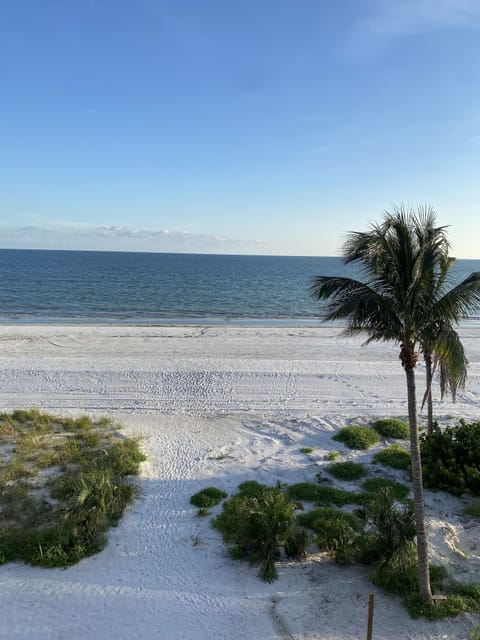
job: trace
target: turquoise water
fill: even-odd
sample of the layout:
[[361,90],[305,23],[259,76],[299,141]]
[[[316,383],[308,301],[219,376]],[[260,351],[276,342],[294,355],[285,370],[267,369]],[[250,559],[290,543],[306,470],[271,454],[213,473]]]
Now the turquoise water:
[[[188,323],[216,323],[317,325],[320,303],[309,298],[309,286],[314,275],[338,275],[359,276],[353,267],[346,267],[338,257],[233,256],[215,255],[23,250],[0,250],[0,322],[36,323],[59,322],[87,323],[92,322],[153,324]],[[480,268],[480,260],[458,260],[455,275],[459,279]]]

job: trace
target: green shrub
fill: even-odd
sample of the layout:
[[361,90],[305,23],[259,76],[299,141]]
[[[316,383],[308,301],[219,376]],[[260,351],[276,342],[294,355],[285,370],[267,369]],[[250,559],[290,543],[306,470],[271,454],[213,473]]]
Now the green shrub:
[[314,539],[319,548],[324,551],[337,562],[346,562],[354,555],[355,543],[359,535],[360,525],[359,519],[353,514],[331,508],[319,507],[311,511],[303,514],[299,514],[296,519],[299,525],[310,529],[314,531],[315,535]]
[[17,556],[18,545],[21,534],[14,526],[2,523],[0,523],[0,565],[14,560]]
[[465,584],[450,580],[444,567],[430,565],[430,580],[432,592],[441,592],[446,595],[446,599],[436,604],[426,603],[419,594],[418,581],[418,568],[413,551],[408,562],[399,562],[396,556],[378,563],[370,576],[373,583],[393,593],[403,596],[403,602],[411,617],[415,618],[424,617],[430,620],[436,620],[448,617],[452,617],[464,612],[474,613],[479,611],[480,605],[480,585],[474,583]]
[[254,480],[249,480],[243,482],[239,484],[238,489],[239,493],[244,496],[257,497],[261,495],[267,489],[268,489],[267,485],[258,482]]
[[190,501],[191,504],[200,508],[209,508],[214,506],[220,503],[223,499],[227,497],[227,494],[223,491],[215,487],[207,487],[202,490],[191,496]]
[[389,447],[378,452],[374,456],[374,461],[396,469],[409,469],[411,462],[411,458],[410,453],[398,444],[394,444]]
[[414,540],[416,533],[414,508],[412,504],[396,504],[395,488],[391,486],[382,486],[372,495],[363,508],[358,510],[357,514],[362,520],[364,530],[368,537],[370,545],[371,559],[382,560],[390,560],[395,557],[398,569],[402,560],[407,566],[414,550]]
[[342,506],[348,504],[358,504],[360,495],[359,493],[347,491],[333,486],[319,486],[318,495],[317,494],[316,504],[320,506],[327,506],[332,505]]
[[313,452],[313,448],[309,447],[302,447],[301,449],[300,447],[300,452],[305,454],[309,454]]
[[338,451],[334,450],[332,451],[331,451],[327,454],[326,458],[331,461],[336,461],[340,457],[340,453]]
[[327,552],[330,557],[336,562],[341,563],[347,562],[354,554],[354,547],[358,534],[352,526],[346,521],[342,519],[318,519],[315,524],[315,542],[321,550]]
[[393,498],[400,501],[405,500],[410,491],[406,485],[384,477],[374,477],[366,479],[362,484],[363,491],[361,503],[367,502],[376,497],[381,492],[386,489],[390,491]]
[[341,520],[350,525],[353,529],[358,530],[361,528],[361,522],[354,514],[329,507],[318,507],[310,511],[297,515],[296,520],[298,525],[305,527],[317,532],[316,522],[324,520]]
[[331,464],[326,467],[326,471],[339,480],[346,480],[346,481],[359,479],[368,474],[364,466],[364,465],[350,461],[345,461]]
[[237,494],[224,502],[222,511],[212,522],[213,526],[220,531],[225,542],[234,545],[236,556],[240,557],[240,549],[243,553],[243,557],[248,558],[252,563],[260,565],[259,575],[264,581],[272,582],[277,576],[275,562],[283,545],[292,528],[295,505],[281,486],[265,488],[258,496]]
[[476,625],[471,629],[470,634],[470,640],[480,640],[480,626],[478,625]]
[[296,500],[302,500],[310,502],[314,502],[318,499],[320,487],[318,484],[307,482],[303,482],[299,483],[296,483],[288,486],[287,491],[288,495],[292,498]]
[[446,599],[436,604],[431,604],[425,603],[418,593],[409,594],[404,600],[404,604],[412,618],[424,617],[432,621],[449,617],[454,617],[462,613],[476,613],[479,609],[479,600],[470,596],[459,593],[451,592],[447,594]]
[[[409,558],[394,555],[388,560],[379,561],[370,575],[370,578],[375,585],[383,588],[387,591],[402,596],[407,596],[411,594],[418,594],[419,589],[418,582],[418,568],[415,551],[412,551]],[[443,591],[445,587],[445,582],[448,576],[446,569],[442,566],[430,565],[430,584],[433,592]]]
[[456,495],[468,493],[476,496],[480,495],[480,448],[478,444],[480,440],[480,422],[468,423],[461,420],[456,427],[448,427],[442,432],[439,426],[435,423],[432,435],[425,434],[421,436],[421,450],[424,486],[438,488]]
[[370,575],[370,579],[376,586],[381,587],[387,591],[401,596],[405,596],[412,593],[418,593],[418,567],[413,554],[408,563],[404,558],[399,559],[394,556],[389,560],[383,560],[377,563]]
[[471,502],[470,504],[465,507],[465,514],[480,519],[480,501],[478,500]]
[[295,528],[291,528],[287,533],[285,537],[284,546],[285,555],[290,559],[300,559],[305,557],[309,539],[309,535],[305,529]]
[[380,438],[377,432],[369,427],[355,426],[340,428],[339,433],[332,437],[334,440],[342,442],[349,448],[354,449],[366,450],[371,446],[379,442]]
[[400,439],[409,439],[409,425],[405,422],[401,420],[393,418],[386,418],[384,419],[380,419],[373,423],[373,427],[381,436],[389,438]]

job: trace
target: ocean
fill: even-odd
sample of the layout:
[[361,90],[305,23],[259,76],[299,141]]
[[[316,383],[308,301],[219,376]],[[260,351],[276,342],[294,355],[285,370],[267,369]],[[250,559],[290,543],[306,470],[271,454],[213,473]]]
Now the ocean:
[[[358,277],[355,267],[343,265],[339,257],[298,257],[109,252],[2,249],[0,253],[0,323],[94,323],[169,324],[218,324],[315,326],[319,324],[320,303],[309,298],[309,287],[314,275],[342,275]],[[453,276],[459,280],[473,271],[480,270],[480,260],[457,260]]]

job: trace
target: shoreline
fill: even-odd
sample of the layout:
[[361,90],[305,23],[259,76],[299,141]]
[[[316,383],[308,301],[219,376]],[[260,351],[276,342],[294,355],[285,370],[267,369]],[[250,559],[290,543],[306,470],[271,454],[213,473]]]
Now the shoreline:
[[[376,448],[366,452],[350,451],[330,438],[339,427],[381,417],[406,415],[406,386],[396,344],[378,343],[362,347],[365,337],[346,338],[335,328],[199,326],[0,325],[0,410],[35,407],[52,413],[106,415],[123,425],[126,435],[140,437],[147,459],[137,480],[141,495],[115,528],[110,530],[106,550],[65,570],[36,568],[14,563],[0,566],[0,591],[4,613],[0,625],[0,638],[23,640],[138,638],[168,640],[284,640],[349,640],[364,637],[368,594],[375,591],[374,637],[390,640],[466,640],[479,616],[466,615],[433,623],[411,619],[397,600],[377,589],[368,581],[368,568],[336,565],[313,548],[302,563],[279,562],[279,580],[269,585],[260,581],[250,565],[232,561],[208,518],[197,518],[189,496],[207,486],[217,486],[231,495],[242,480],[253,479],[266,483],[311,481],[326,463],[328,452],[341,450],[341,459],[365,462],[371,474],[398,475],[370,463]],[[477,580],[480,569],[480,524],[463,516],[463,501],[438,491],[427,491],[426,505],[432,561],[445,564],[464,580]],[[466,390],[459,393],[456,405],[435,396],[435,412],[443,421],[455,416],[480,420],[480,346],[478,328],[460,330],[471,365]],[[418,389],[423,383],[423,365],[418,365]],[[313,454],[301,454],[301,447],[313,447]]]
[[[55,327],[64,326],[80,327],[84,326],[129,327],[187,327],[192,326],[211,327],[264,328],[328,328],[341,330],[345,328],[340,324],[320,320],[317,316],[293,318],[292,317],[278,318],[249,317],[241,318],[237,316],[176,316],[152,319],[136,319],[131,317],[103,319],[96,317],[79,317],[73,318],[61,317],[55,318],[47,317],[43,319],[34,319],[30,316],[24,319],[12,317],[0,318],[0,327],[30,326],[32,327],[51,326]],[[480,328],[480,317],[461,320],[458,325],[458,329]]]

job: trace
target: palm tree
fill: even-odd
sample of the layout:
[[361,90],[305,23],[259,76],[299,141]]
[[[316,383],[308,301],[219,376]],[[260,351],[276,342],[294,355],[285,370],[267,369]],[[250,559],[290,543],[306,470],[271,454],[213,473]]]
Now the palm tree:
[[421,409],[427,404],[427,434],[431,435],[433,431],[433,409],[432,386],[434,374],[438,369],[439,373],[440,391],[442,400],[449,390],[455,403],[457,390],[465,387],[466,382],[468,361],[459,336],[450,322],[438,322],[426,327],[422,336],[421,347],[424,357],[426,373],[426,389],[423,399]]
[[[421,346],[426,367],[426,389],[422,404],[422,409],[427,401],[427,433],[431,435],[433,428],[433,412],[432,385],[434,372],[439,369],[439,375],[441,398],[450,390],[454,402],[457,390],[465,387],[468,362],[460,339],[453,326],[453,322],[457,324],[461,316],[466,314],[475,307],[475,300],[472,300],[472,306],[463,304],[457,309],[457,287],[447,292],[445,290],[449,273],[455,262],[455,258],[450,257],[446,254],[437,277],[433,282],[432,299],[432,318],[430,324],[423,329],[421,340]],[[475,288],[475,277],[472,282],[471,276],[458,285],[460,287]],[[442,310],[447,306],[450,310],[450,319],[445,318]],[[436,315],[436,302],[441,304],[440,317]]]
[[[367,233],[351,233],[346,240],[343,251],[344,263],[357,263],[361,267],[366,282],[344,277],[319,276],[314,279],[311,290],[312,297],[329,301],[323,314],[325,321],[348,321],[346,332],[351,336],[365,331],[368,335],[367,343],[374,341],[394,341],[400,344],[400,359],[406,375],[416,533],[420,593],[425,601],[431,602],[428,560],[428,542],[425,524],[422,473],[418,429],[415,375],[418,354],[416,350],[427,327],[432,324],[432,318],[444,318],[446,322],[452,322],[473,303],[480,305],[480,273],[473,274],[447,295],[432,301],[432,293],[445,268],[445,262],[448,249],[444,228],[435,226],[435,215],[430,209],[424,208],[415,213],[402,208],[395,208],[393,213],[387,213],[382,224],[374,224]],[[432,302],[436,312],[432,313]]]

